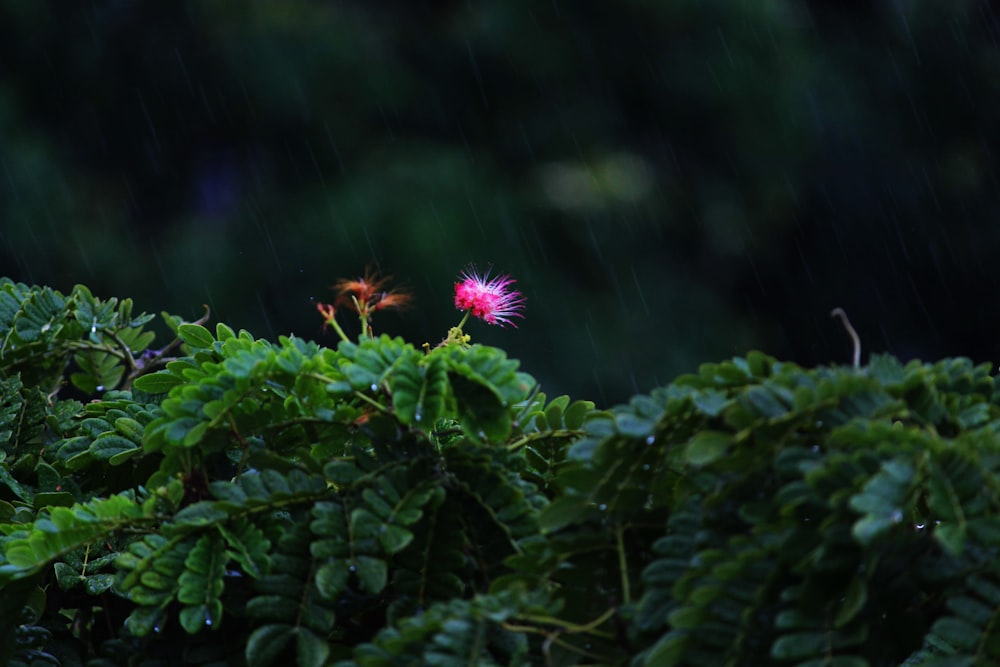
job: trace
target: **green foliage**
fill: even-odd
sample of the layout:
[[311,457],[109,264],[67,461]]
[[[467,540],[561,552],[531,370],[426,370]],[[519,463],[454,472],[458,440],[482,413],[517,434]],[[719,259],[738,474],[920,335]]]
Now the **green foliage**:
[[[89,664],[402,665],[883,665],[990,664],[1000,659],[995,619],[1000,601],[1000,394],[989,368],[958,358],[930,365],[876,356],[868,367],[805,369],[758,354],[710,365],[607,412],[563,395],[550,400],[502,351],[483,346],[419,349],[397,338],[367,338],[330,349],[289,336],[272,343],[232,329],[166,319],[176,339],[142,365],[128,341],[152,342],[138,334],[69,336],[75,321],[114,321],[122,305],[95,299],[81,287],[68,299],[52,291],[4,283],[7,296],[28,304],[13,353],[0,359],[0,659],[12,664]],[[27,371],[32,354],[59,360],[64,374],[86,367],[73,356],[118,349],[123,390],[96,390],[86,403],[44,392],[54,377]]]
[[71,360],[78,368],[69,376],[72,383],[86,393],[113,389],[123,382],[127,385],[138,374],[143,363],[140,356],[152,342],[154,334],[142,329],[153,317],[143,314],[134,317],[132,300],[111,299],[104,301],[94,298],[86,287],[78,284],[68,296],[46,287],[31,287],[0,277],[0,357],[8,376],[21,372],[28,384],[52,391],[62,380]]

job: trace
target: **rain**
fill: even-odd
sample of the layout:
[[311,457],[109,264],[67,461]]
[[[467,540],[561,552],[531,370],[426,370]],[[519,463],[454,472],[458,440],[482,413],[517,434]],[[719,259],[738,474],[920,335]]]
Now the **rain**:
[[197,319],[207,304],[214,319],[270,339],[288,333],[334,345],[315,309],[334,282],[375,268],[414,292],[412,308],[378,316],[376,330],[420,343],[439,341],[461,317],[451,303],[452,285],[471,263],[511,274],[527,298],[526,317],[514,328],[473,327],[473,340],[502,347],[553,396],[564,393],[611,406],[711,362],[756,350],[805,365],[851,363],[851,342],[828,312],[843,307],[868,352],[889,352],[903,359],[964,355],[978,361],[1000,359],[993,258],[1000,249],[997,199],[997,19],[990,2],[777,2],[736,3],[295,3],[4,3],[0,10],[0,167],[0,274],[66,291],[81,282],[103,297],[133,297],[139,309]]

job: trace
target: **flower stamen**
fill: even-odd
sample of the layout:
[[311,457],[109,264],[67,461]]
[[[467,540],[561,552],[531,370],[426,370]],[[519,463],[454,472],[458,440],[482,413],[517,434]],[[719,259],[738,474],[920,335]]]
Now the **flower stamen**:
[[461,280],[455,283],[455,294],[454,301],[456,309],[468,311],[474,316],[490,324],[502,326],[510,325],[516,328],[516,324],[510,319],[514,317],[523,317],[522,310],[525,303],[525,297],[511,286],[517,281],[505,274],[500,274],[491,278],[488,271],[480,276],[474,266],[470,265],[460,276]]

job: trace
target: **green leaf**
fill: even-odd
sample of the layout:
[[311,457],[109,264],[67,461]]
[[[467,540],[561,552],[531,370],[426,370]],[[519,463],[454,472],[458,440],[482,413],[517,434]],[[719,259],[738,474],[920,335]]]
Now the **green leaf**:
[[951,555],[956,556],[962,553],[966,539],[966,523],[950,523],[942,523],[934,528],[934,537]]
[[68,590],[80,584],[83,579],[79,572],[66,563],[58,562],[54,564],[53,569],[57,583],[62,590]]
[[867,593],[868,589],[866,579],[856,574],[852,579],[844,595],[843,601],[841,602],[834,620],[834,627],[841,628],[851,622],[864,607],[867,601]]
[[479,440],[484,438],[496,442],[501,442],[509,435],[511,428],[511,418],[502,398],[495,388],[478,380],[472,379],[456,374],[448,374],[458,406],[463,428],[468,436]]
[[293,638],[295,631],[293,627],[281,624],[263,625],[252,632],[247,641],[245,649],[245,656],[249,667],[269,667],[275,664],[279,659],[283,660],[287,659],[286,648]]
[[673,667],[680,664],[690,642],[687,632],[669,632],[652,649],[643,663],[643,667]]
[[325,563],[317,569],[315,582],[318,590],[322,596],[328,600],[333,600],[340,596],[346,588],[348,579],[350,572],[350,567],[347,561],[341,560]]
[[88,575],[84,581],[84,589],[88,595],[95,596],[101,595],[108,591],[112,586],[115,580],[115,575],[108,573]]
[[947,616],[937,620],[931,628],[932,634],[945,641],[954,648],[966,651],[974,651],[981,641],[982,630],[978,627],[965,620],[953,617]]
[[159,627],[165,616],[164,610],[158,606],[153,606],[149,607],[136,607],[125,620],[124,625],[130,634],[137,637],[144,637],[153,632],[155,628]]
[[586,512],[587,508],[584,500],[571,496],[562,496],[547,505],[542,511],[539,517],[539,525],[542,532],[550,533],[558,530],[574,522]]
[[140,376],[133,383],[133,387],[149,394],[163,394],[167,393],[174,387],[184,383],[183,379],[169,371],[165,370]]
[[179,615],[180,624],[188,634],[195,634],[206,628],[213,628],[221,616],[221,606],[217,612],[213,612],[206,604],[198,604],[197,605],[184,607],[180,610]]
[[330,646],[326,640],[318,636],[307,628],[299,626],[296,630],[297,638],[297,663],[299,667],[322,667],[326,664],[330,651]]
[[352,539],[376,539],[379,535],[383,523],[377,517],[365,508],[355,508],[351,513],[350,520]]
[[393,554],[398,552],[405,548],[413,539],[413,533],[403,527],[391,524],[384,524],[380,530],[379,539],[387,554]]
[[208,430],[209,426],[209,422],[200,422],[192,427],[186,434],[181,442],[181,446],[190,448],[200,443],[203,439]]
[[73,494],[66,492],[43,492],[35,494],[33,505],[36,511],[46,507],[60,506],[61,507],[72,507],[77,501]]
[[349,461],[335,460],[325,465],[323,469],[325,477],[330,481],[336,484],[343,485],[348,485],[361,478],[365,474],[355,464]]
[[421,424],[429,430],[443,412],[445,396],[448,385],[446,367],[442,353],[434,353],[426,357],[412,350],[412,353],[400,358],[391,377],[392,401],[397,416],[403,424]]
[[126,461],[141,453],[141,448],[134,448],[136,449],[127,450],[111,456],[108,460],[109,466],[116,466],[120,465]]
[[142,450],[132,440],[113,433],[108,433],[101,436],[94,440],[89,449],[92,455],[99,460],[107,460],[120,454],[128,452],[138,453]]
[[712,389],[708,389],[697,393],[693,396],[693,402],[696,408],[705,414],[710,417],[715,417],[722,413],[723,409],[730,403],[730,398],[726,393]]
[[220,322],[216,324],[216,339],[223,342],[236,337],[235,331],[224,323]]
[[852,509],[866,513],[854,525],[853,532],[857,540],[863,544],[869,543],[902,521],[903,510],[915,472],[914,466],[904,460],[891,460],[882,463],[880,470],[866,482],[861,492],[850,497],[849,505]]
[[685,459],[689,464],[699,467],[709,465],[724,456],[733,443],[733,434],[725,432],[706,430],[695,435],[688,444],[685,450]]
[[544,410],[544,416],[549,428],[556,429],[565,427],[563,416],[564,411],[569,403],[569,396],[563,395],[552,399]]
[[207,328],[198,324],[192,323],[179,324],[177,332],[179,337],[187,344],[195,348],[211,348],[215,340],[211,333]]
[[228,514],[225,510],[218,507],[212,502],[208,501],[202,501],[188,506],[176,514],[173,519],[174,526],[203,526],[223,521],[228,518]]
[[187,606],[182,610],[181,623],[186,631],[193,634],[207,627],[217,627],[222,618],[223,609],[221,599],[224,587],[225,564],[227,559],[222,536],[218,533],[206,533],[201,536],[185,558],[184,569],[178,580],[179,588],[177,594],[178,601]]
[[227,556],[239,563],[245,573],[251,577],[258,578],[270,570],[271,562],[269,551],[272,542],[266,538],[263,531],[256,525],[245,519],[231,521],[229,526],[221,523],[216,526],[224,538],[228,547]]
[[587,415],[593,411],[595,406],[594,401],[576,400],[568,406],[563,414],[563,421],[567,429],[576,430],[582,428]]
[[823,654],[829,646],[829,639],[824,632],[800,632],[787,634],[780,637],[772,644],[771,656],[778,660],[801,660]]
[[376,594],[380,592],[385,588],[387,581],[387,567],[385,562],[378,558],[367,556],[358,556],[354,559],[355,567],[355,572],[361,585],[362,590],[372,594]]

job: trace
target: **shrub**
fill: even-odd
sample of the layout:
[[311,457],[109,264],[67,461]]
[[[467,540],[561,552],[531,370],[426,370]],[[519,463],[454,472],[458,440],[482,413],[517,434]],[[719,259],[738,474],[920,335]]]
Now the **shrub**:
[[1000,403],[990,368],[957,358],[926,365],[877,355],[868,366],[804,369],[757,353],[711,365],[609,411],[563,396],[551,399],[499,349],[469,344],[457,327],[434,349],[368,333],[373,306],[361,316],[365,335],[330,348],[289,336],[272,343],[228,327],[161,317],[176,339],[155,350],[148,315],[134,315],[130,300],[100,300],[80,285],[68,294],[0,279],[0,659],[11,665],[497,665],[977,665],[1000,661],[1000,481]]

